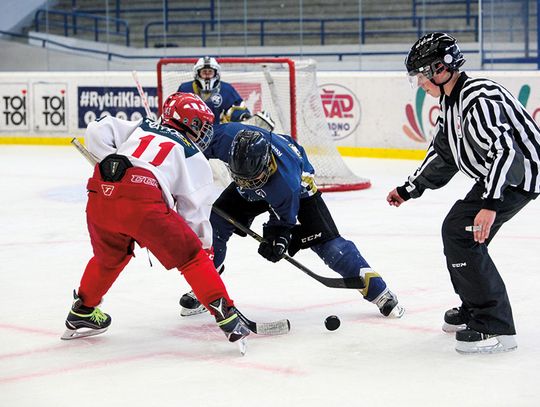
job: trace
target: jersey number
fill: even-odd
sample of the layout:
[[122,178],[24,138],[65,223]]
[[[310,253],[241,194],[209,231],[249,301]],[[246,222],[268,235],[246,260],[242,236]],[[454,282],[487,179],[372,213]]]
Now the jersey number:
[[[162,164],[165,159],[175,145],[175,142],[163,142],[159,144],[159,150],[153,160],[148,162],[156,167]],[[152,141],[156,137],[152,135],[148,135],[140,138],[140,144],[132,154],[132,156],[136,158],[140,158],[143,153],[148,147]]]

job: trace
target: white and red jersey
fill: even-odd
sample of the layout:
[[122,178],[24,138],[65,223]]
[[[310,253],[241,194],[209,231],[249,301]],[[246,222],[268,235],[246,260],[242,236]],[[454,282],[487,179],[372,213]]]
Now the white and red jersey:
[[89,124],[85,133],[85,142],[89,151],[100,161],[108,155],[114,153],[126,156],[135,167],[145,168],[153,173],[160,185],[164,199],[170,208],[174,208],[199,237],[204,249],[212,247],[212,231],[209,218],[215,193],[211,168],[206,158],[194,144],[183,134],[175,130],[148,119],[143,119],[136,121],[127,121],[108,116]]

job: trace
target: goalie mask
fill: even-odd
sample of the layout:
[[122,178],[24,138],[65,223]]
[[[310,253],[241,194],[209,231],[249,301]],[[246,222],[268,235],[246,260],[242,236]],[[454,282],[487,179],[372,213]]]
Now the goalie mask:
[[213,127],[214,115],[208,106],[195,94],[178,92],[170,95],[166,100],[163,105],[161,120],[161,124],[183,132],[203,151],[207,148],[211,141],[213,136]]
[[261,132],[252,130],[240,130],[236,135],[231,145],[228,162],[230,174],[234,181],[240,188],[251,189],[258,189],[265,185],[269,178],[277,170],[277,165],[271,150],[271,142]]
[[433,82],[433,77],[446,69],[451,72],[458,71],[465,61],[464,57],[458,46],[455,38],[445,33],[436,32],[423,35],[411,48],[406,58],[405,63],[408,74],[409,81],[414,85],[418,85],[419,80],[426,79],[437,85],[444,85]]
[[193,70],[194,74],[194,78],[199,89],[203,92],[209,93],[219,85],[220,79],[220,74],[221,68],[216,59],[211,57],[206,56],[205,58],[200,58],[194,66]]

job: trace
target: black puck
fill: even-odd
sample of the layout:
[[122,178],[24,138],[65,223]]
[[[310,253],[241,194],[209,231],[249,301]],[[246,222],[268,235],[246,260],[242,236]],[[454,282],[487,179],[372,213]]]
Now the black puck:
[[325,322],[325,326],[329,331],[333,331],[339,328],[340,324],[340,321],[338,317],[334,315],[331,315],[326,318],[324,324]]

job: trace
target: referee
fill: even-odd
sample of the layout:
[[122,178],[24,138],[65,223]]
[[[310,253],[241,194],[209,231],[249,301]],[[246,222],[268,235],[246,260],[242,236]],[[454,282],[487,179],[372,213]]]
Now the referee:
[[429,147],[424,161],[404,185],[390,191],[386,199],[390,205],[398,207],[408,199],[420,197],[426,189],[436,189],[446,185],[459,170],[475,180],[475,184],[465,197],[455,203],[443,222],[442,235],[447,265],[454,289],[461,299],[461,306],[445,312],[443,331],[456,333],[456,350],[461,353],[494,353],[517,349],[515,330],[511,307],[504,283],[488,252],[488,245],[502,226],[540,193],[540,128],[515,97],[499,84],[487,79],[474,79],[459,71],[465,60],[454,38],[448,34],[436,32],[423,36],[412,47],[405,62],[410,80],[433,97],[439,98],[440,112],[437,125],[438,130]]

